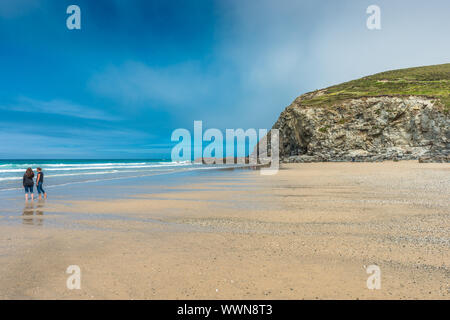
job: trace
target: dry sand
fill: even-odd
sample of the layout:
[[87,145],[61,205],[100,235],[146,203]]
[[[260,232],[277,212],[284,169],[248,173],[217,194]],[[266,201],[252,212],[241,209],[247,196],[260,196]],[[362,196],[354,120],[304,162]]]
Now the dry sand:
[[[420,164],[416,162],[387,162],[383,163],[318,163],[285,165],[275,176],[262,176],[256,171],[235,171],[215,179],[199,176],[198,183],[172,188],[161,194],[145,195],[111,201],[67,201],[49,202],[36,209],[27,209],[24,216],[13,216],[0,219],[0,298],[5,299],[383,299],[448,299],[450,295],[450,166],[446,164]],[[77,264],[81,269],[81,290],[67,290],[66,267]],[[378,265],[381,271],[381,290],[369,290],[366,285],[368,265]]]

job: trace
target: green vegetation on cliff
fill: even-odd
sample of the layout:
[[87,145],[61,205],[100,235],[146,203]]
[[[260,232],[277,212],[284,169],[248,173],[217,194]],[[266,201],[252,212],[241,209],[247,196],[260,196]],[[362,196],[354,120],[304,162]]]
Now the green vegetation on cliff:
[[448,112],[450,108],[450,64],[445,64],[396,70],[379,73],[374,75],[336,85],[322,90],[319,90],[303,95],[299,101],[300,105],[311,106],[320,105],[329,106],[340,103],[349,99],[368,97],[385,96],[408,96],[412,95],[436,98],[440,100],[445,111]]

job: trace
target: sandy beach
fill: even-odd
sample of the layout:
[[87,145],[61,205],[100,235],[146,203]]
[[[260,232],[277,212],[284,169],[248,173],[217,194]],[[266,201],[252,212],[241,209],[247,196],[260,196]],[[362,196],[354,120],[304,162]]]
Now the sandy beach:
[[[22,211],[0,217],[0,299],[449,299],[450,292],[450,166],[446,164],[421,164],[416,161],[376,163],[321,163],[285,164],[275,176],[261,176],[257,170],[233,170],[218,176],[203,175],[175,186],[162,184],[159,193],[139,194],[108,200],[91,201],[60,199],[36,202]],[[370,265],[378,265],[381,271],[381,290],[368,290],[366,283],[368,276],[365,268]],[[81,270],[81,290],[69,290],[66,286],[68,265],[78,265]]]

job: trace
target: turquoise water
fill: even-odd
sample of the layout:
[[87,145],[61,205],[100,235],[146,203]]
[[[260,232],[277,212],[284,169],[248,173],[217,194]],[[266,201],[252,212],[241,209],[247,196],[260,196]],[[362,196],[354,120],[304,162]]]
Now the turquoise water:
[[[132,198],[140,194],[153,194],[169,192],[174,188],[183,188],[182,185],[188,185],[207,179],[228,175],[229,171],[220,169],[236,168],[245,167],[245,165],[210,165],[196,164],[189,162],[173,162],[165,160],[54,160],[0,160],[0,219],[0,223],[6,223],[10,220],[4,218],[13,217],[10,222],[17,223],[23,215],[28,217],[29,206],[42,206],[38,211],[43,215],[47,205],[56,201],[77,200],[100,200]],[[36,167],[41,167],[45,174],[44,187],[50,198],[43,203],[35,201],[31,204],[25,204],[22,182],[23,175],[29,166],[36,172]],[[37,197],[37,191],[35,187],[33,192]],[[46,219],[47,225],[51,219]]]
[[[167,199],[167,193],[175,192],[180,193],[192,191],[193,184],[196,191],[208,190],[208,182],[214,182],[215,187],[219,186],[218,182],[225,182],[224,186],[230,187],[228,183],[242,180],[242,170],[216,170],[224,167],[209,167],[201,165],[188,165],[172,170],[162,170],[157,173],[137,175],[108,180],[102,178],[95,181],[86,181],[78,183],[70,183],[63,185],[55,185],[51,183],[45,187],[49,197],[45,199],[25,202],[23,188],[0,192],[0,225],[6,225],[11,226],[24,225],[42,228],[54,227],[68,229],[83,229],[109,230],[108,223],[103,227],[99,220],[128,220],[157,223],[166,223],[143,216],[138,217],[131,215],[118,213],[114,214],[103,213],[99,214],[87,211],[75,211],[55,210],[54,205],[63,204],[68,207],[72,206],[72,201],[105,201],[123,199],[149,198],[149,194],[154,199]],[[175,224],[171,226],[183,230],[196,227]],[[80,221],[97,220],[95,227]],[[169,211],[177,211],[181,209],[175,207]],[[233,169],[238,168],[243,166],[233,166]],[[151,207],[151,201],[146,204]],[[247,184],[242,188],[248,188]],[[232,187],[236,191],[236,186]],[[164,214],[165,210],[160,212]]]
[[173,162],[169,160],[79,160],[62,160],[54,159],[52,160],[0,160],[0,195],[5,192],[10,192],[22,190],[22,178],[27,168],[30,167],[36,172],[36,167],[41,167],[45,175],[44,184],[46,188],[61,188],[77,184],[81,184],[130,178],[136,178],[169,173],[199,170],[216,169],[225,167],[226,166],[210,166],[188,162]]

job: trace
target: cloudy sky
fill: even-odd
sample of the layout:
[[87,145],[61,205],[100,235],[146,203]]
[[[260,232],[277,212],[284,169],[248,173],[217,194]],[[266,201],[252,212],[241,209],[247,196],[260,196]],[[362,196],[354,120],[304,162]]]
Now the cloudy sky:
[[[306,92],[385,70],[450,62],[450,1],[446,0],[340,0],[126,0],[0,0],[0,158],[159,158],[170,156],[172,130],[179,128],[192,129],[194,120],[202,120],[205,128],[270,128],[282,110],[299,95]],[[381,30],[368,30],[366,8],[374,3],[381,8]],[[81,30],[67,30],[67,6],[75,4],[81,8]]]

